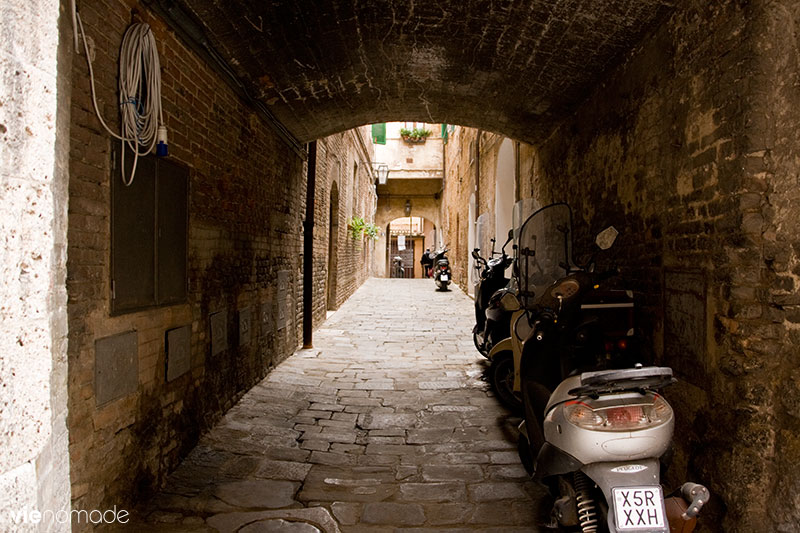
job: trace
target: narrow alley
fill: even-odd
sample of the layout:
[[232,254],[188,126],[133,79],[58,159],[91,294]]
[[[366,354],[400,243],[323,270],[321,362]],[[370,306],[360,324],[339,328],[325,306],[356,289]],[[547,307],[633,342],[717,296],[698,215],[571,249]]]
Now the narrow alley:
[[403,528],[431,530],[536,531],[545,511],[537,506],[543,495],[527,476],[516,453],[518,420],[499,404],[483,379],[484,361],[471,344],[472,302],[460,289],[439,293],[430,279],[404,280],[371,278],[315,333],[314,348],[300,351],[276,367],[208,432],[168,481],[167,487],[143,511],[145,523],[131,524],[131,530],[174,532],[340,531],[379,532]]
[[[0,267],[0,532],[110,532],[131,511],[127,532],[288,531],[540,531],[554,517],[571,529],[579,502],[619,531],[621,485],[604,488],[609,476],[563,476],[555,509],[523,471],[516,449],[519,420],[501,405],[486,379],[487,363],[472,344],[495,348],[493,382],[524,394],[530,424],[571,373],[643,364],[642,378],[666,385],[672,415],[602,406],[616,424],[658,423],[659,440],[609,439],[609,446],[556,429],[564,452],[585,466],[630,457],[632,441],[649,461],[614,473],[648,477],[667,498],[689,480],[709,489],[686,491],[703,504],[698,533],[800,532],[800,170],[800,0],[493,0],[268,2],[251,0],[4,0],[0,87],[0,227],[4,237]],[[507,243],[511,267],[502,267],[503,245],[529,209],[570,207],[535,248]],[[528,275],[551,250],[568,276],[614,274],[606,282],[540,286]],[[513,272],[518,290],[496,296],[501,322],[473,312],[471,293],[485,310]],[[453,291],[437,293],[424,268],[431,256]],[[577,458],[566,446],[590,443],[604,455]],[[601,249],[595,237],[614,227],[613,248]],[[589,287],[624,293],[589,301]],[[509,343],[519,379],[509,380]]]

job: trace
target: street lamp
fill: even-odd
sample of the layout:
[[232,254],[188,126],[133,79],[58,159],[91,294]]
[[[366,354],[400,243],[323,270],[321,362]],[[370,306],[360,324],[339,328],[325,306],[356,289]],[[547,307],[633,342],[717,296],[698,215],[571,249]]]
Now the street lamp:
[[378,184],[382,185],[386,184],[388,177],[389,169],[388,164],[384,163],[376,162],[372,162],[373,171],[377,176],[378,180]]

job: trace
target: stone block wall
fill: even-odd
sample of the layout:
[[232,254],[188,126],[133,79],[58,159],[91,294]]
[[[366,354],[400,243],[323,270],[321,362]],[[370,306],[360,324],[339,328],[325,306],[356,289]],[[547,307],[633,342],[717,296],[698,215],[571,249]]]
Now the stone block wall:
[[[69,120],[69,46],[59,43],[59,33],[65,25],[59,13],[60,2],[52,0],[12,0],[4,3],[0,45],[0,197],[3,207],[0,224],[3,237],[0,291],[0,478],[0,531],[62,531],[70,508],[69,463],[67,456],[67,296],[63,285],[66,273],[67,209],[66,132]],[[46,513],[40,521],[34,513]]]
[[[184,303],[115,315],[111,313],[110,254],[110,182],[122,178],[112,168],[113,140],[100,126],[93,110],[85,57],[76,57],[73,64],[70,169],[69,247],[66,284],[69,298],[69,420],[72,493],[74,509],[100,509],[129,506],[160,486],[166,475],[197,442],[198,437],[274,366],[296,349],[302,336],[302,232],[306,198],[305,163],[198,57],[190,51],[158,17],[133,0],[80,2],[80,14],[92,48],[98,103],[105,119],[114,130],[118,121],[116,83],[119,43],[133,16],[151,25],[157,42],[162,69],[162,97],[171,159],[189,169],[188,227],[188,295]],[[372,208],[368,153],[356,148],[358,136],[349,133],[321,141],[323,157],[319,158],[315,243],[314,325],[324,320],[327,259],[326,179],[333,179],[325,164],[334,155],[343,163],[341,188],[338,304],[345,300],[367,276],[369,265],[345,239],[346,221]],[[132,358],[133,392],[101,404],[97,396],[98,340],[135,331],[135,353]],[[185,326],[190,327],[189,371],[171,380],[166,379],[166,331]]]

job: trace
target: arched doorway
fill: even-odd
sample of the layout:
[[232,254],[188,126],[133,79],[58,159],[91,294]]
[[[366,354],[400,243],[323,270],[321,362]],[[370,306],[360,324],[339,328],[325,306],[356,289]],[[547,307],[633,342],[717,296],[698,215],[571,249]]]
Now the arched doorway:
[[512,227],[512,212],[515,200],[515,170],[514,151],[512,141],[506,138],[502,143],[498,155],[496,173],[495,208],[495,236],[498,246],[505,242],[508,232]]
[[339,192],[337,182],[333,180],[330,193],[329,224],[328,259],[327,292],[326,297],[328,311],[337,309],[337,289],[338,247],[339,225]]

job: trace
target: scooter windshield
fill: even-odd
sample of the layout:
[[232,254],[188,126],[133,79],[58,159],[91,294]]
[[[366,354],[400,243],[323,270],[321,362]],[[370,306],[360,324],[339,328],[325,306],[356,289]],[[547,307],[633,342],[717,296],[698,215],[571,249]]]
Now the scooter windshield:
[[572,266],[571,257],[571,210],[567,204],[557,203],[540,209],[527,218],[521,226],[519,238],[519,249],[520,301],[525,308],[533,307],[536,295],[542,294],[545,289],[564,276]]
[[520,231],[522,226],[528,219],[532,215],[540,208],[539,204],[534,198],[528,198],[517,201],[513,207],[512,213],[513,241],[516,246],[520,244],[519,239]]

